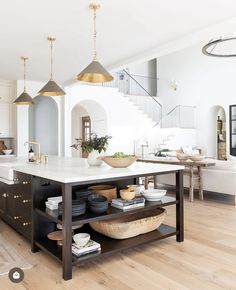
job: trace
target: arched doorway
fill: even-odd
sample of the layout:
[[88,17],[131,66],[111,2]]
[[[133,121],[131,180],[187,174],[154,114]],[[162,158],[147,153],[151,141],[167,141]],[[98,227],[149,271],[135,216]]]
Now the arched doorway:
[[35,105],[29,107],[29,139],[37,142],[41,144],[41,151],[46,154],[53,155],[58,155],[59,151],[58,136],[58,108],[56,103],[53,99],[49,97],[38,96],[34,98]]
[[[83,100],[74,106],[71,112],[71,144],[75,143],[75,138],[80,138],[84,140],[88,140],[92,133],[96,133],[98,136],[107,135],[107,119],[106,112],[102,106],[98,103],[92,100]],[[87,157],[85,153],[83,153],[81,149],[77,151],[72,148],[71,155],[74,157]]]

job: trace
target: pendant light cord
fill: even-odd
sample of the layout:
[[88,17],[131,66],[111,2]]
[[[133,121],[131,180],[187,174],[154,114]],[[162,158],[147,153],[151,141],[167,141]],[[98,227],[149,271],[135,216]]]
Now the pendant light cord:
[[50,40],[51,44],[50,49],[51,47],[51,67],[50,80],[53,80],[53,42],[54,41]]
[[93,38],[94,42],[93,44],[94,46],[94,55],[93,60],[96,61],[97,59],[97,55],[96,40],[97,33],[96,24],[96,8],[94,8],[94,18],[93,16],[94,24],[94,40]]
[[24,92],[26,92],[26,58],[23,58],[24,64]]

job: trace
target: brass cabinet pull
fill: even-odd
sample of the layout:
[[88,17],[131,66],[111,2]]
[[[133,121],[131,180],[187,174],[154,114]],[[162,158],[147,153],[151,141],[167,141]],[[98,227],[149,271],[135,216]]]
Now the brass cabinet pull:
[[26,200],[28,199],[24,200],[21,202],[26,203],[30,203],[32,201],[30,199]]
[[14,195],[13,198],[15,199],[23,197],[20,195]]
[[30,184],[30,181],[23,181],[22,183],[25,185]]
[[5,193],[3,193],[2,196],[3,198],[7,198],[7,194]]
[[14,220],[17,220],[22,218],[22,216],[14,216]]
[[31,224],[31,222],[25,222],[21,225],[26,226],[27,226]]

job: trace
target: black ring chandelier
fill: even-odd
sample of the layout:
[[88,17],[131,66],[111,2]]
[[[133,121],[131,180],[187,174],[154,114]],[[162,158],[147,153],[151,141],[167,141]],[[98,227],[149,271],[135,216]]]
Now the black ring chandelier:
[[203,54],[208,55],[206,56],[219,57],[236,57],[236,54],[223,54],[215,53],[213,52],[217,46],[217,45],[221,43],[230,41],[235,40],[236,40],[236,37],[231,37],[229,38],[221,38],[216,40],[212,40],[204,46],[203,46],[202,50]]

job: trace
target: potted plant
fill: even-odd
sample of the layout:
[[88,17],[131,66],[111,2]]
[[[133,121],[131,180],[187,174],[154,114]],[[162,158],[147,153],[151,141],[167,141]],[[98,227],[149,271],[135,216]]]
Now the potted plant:
[[88,162],[90,166],[99,166],[102,164],[102,160],[98,158],[102,156],[102,155],[107,149],[109,143],[109,139],[111,139],[111,136],[107,135],[100,137],[97,136],[97,134],[93,133],[88,141],[83,141],[82,138],[76,138],[76,143],[75,143],[70,146],[76,150],[79,150],[80,147],[84,152],[88,153]]

